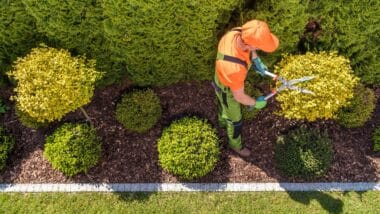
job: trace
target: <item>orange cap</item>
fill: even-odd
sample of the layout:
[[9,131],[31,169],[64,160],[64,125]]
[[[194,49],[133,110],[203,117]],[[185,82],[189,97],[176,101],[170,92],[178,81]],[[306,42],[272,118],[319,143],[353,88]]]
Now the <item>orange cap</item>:
[[279,39],[273,34],[271,32],[266,22],[261,21],[257,20],[252,20],[245,23],[242,27],[242,39],[246,44],[257,48],[265,52],[272,52],[276,50],[278,48],[279,44]]

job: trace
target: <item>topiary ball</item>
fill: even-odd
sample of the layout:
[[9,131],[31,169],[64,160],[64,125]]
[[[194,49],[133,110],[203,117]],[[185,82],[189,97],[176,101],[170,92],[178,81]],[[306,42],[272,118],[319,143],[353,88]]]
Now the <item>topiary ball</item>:
[[37,122],[37,120],[29,116],[28,113],[21,111],[16,104],[15,112],[18,119],[21,123],[23,125],[29,128],[36,129],[48,126],[49,124],[50,123],[44,122]]
[[169,172],[179,176],[184,179],[189,180],[201,177],[207,174],[213,170],[219,158],[220,151],[219,150],[219,140],[217,136],[216,131],[206,120],[199,119],[195,117],[186,117],[172,123],[169,127],[164,130],[161,137],[158,141],[159,162],[162,167]]
[[11,152],[14,147],[15,143],[15,139],[11,136],[6,133],[4,127],[0,126],[0,171],[4,169],[6,165],[6,162],[8,158],[9,153]]
[[116,119],[128,129],[134,131],[141,133],[145,132],[154,126],[161,116],[162,110],[160,103],[159,97],[155,94],[153,90],[149,89],[145,90],[136,90],[130,93],[125,94],[122,98],[121,102],[117,105],[116,110]]
[[324,175],[331,164],[333,152],[331,142],[328,136],[312,129],[307,129],[303,127],[291,131],[284,136],[278,136],[275,152],[275,159],[277,168],[284,174],[287,176],[306,177],[304,178],[316,177]]
[[66,123],[60,127],[51,135],[47,137],[45,146],[44,155],[48,161],[52,164],[53,168],[59,170],[69,176],[73,176],[81,172],[87,173],[88,169],[96,165],[101,155],[101,144],[99,139],[96,135],[95,129],[86,124],[74,124]]
[[377,126],[373,135],[374,147],[374,151],[376,152],[380,152],[380,126],[378,126],[378,128]]
[[370,89],[361,84],[359,84],[354,90],[354,97],[349,100],[350,104],[347,106],[340,109],[337,114],[337,122],[344,127],[351,128],[363,126],[371,117],[374,110],[376,106],[376,98],[374,92]]
[[276,96],[276,100],[280,102],[281,108],[279,114],[290,119],[305,119],[309,121],[314,121],[317,119],[331,119],[335,117],[337,111],[342,107],[348,105],[348,101],[353,97],[353,90],[356,86],[359,79],[354,75],[349,63],[349,60],[341,56],[338,56],[336,52],[321,52],[319,53],[307,53],[304,55],[286,55],[275,69],[275,73],[278,74],[288,80],[297,79],[306,76],[314,76],[314,79],[296,84],[295,86],[307,89],[315,93],[314,95],[310,94],[301,93],[295,90],[284,90]]

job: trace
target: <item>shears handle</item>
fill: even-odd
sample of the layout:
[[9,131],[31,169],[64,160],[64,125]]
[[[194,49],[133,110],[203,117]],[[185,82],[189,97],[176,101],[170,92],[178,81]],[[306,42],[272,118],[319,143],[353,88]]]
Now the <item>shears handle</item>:
[[264,101],[265,99],[266,101],[276,95],[278,92],[277,90],[273,89],[272,92],[264,97]]

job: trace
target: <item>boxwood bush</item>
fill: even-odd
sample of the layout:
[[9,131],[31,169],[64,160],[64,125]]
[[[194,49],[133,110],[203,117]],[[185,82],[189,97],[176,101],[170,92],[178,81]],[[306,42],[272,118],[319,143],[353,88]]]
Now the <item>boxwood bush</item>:
[[100,140],[97,136],[94,128],[86,124],[74,124],[66,123],[54,131],[54,133],[46,138],[44,153],[45,158],[51,163],[53,168],[58,170],[69,176],[73,176],[82,172],[86,173],[91,167],[95,166],[99,159],[101,154],[101,144]]
[[380,126],[377,126],[375,130],[373,135],[374,147],[374,151],[376,152],[380,152]]
[[5,132],[5,130],[3,126],[0,126],[0,171],[1,171],[5,168],[7,159],[8,159],[9,154],[12,150],[13,149],[15,144],[15,138]]
[[321,176],[325,174],[331,163],[333,154],[332,143],[327,134],[318,131],[313,129],[309,129],[305,127],[301,127],[290,131],[285,135],[278,136],[275,151],[275,159],[277,168],[284,174],[287,176],[292,176],[308,178]]
[[184,179],[189,180],[201,177],[205,175],[213,170],[219,158],[220,151],[219,150],[219,140],[217,136],[216,131],[207,121],[194,117],[186,117],[179,120],[175,121],[163,131],[162,135],[158,141],[159,162],[162,168]]
[[365,87],[360,83],[354,90],[354,96],[349,100],[349,105],[340,109],[337,114],[337,120],[339,124],[346,127],[351,128],[363,126],[371,117],[374,110],[376,106],[376,98],[374,92],[370,89]]
[[[324,52],[314,53],[308,53],[304,55],[288,55],[274,68],[276,73],[288,80],[300,78],[304,76],[314,76],[314,79],[301,83],[296,86],[307,89],[315,93],[314,95],[301,93],[294,90],[285,90],[278,94],[275,98],[281,104],[281,109],[278,113],[289,119],[305,119],[309,121],[314,121],[319,118],[322,119],[330,119],[335,117],[338,110],[342,107],[348,105],[348,101],[353,97],[353,90],[358,83],[359,79],[354,75],[347,59],[333,52],[329,53]],[[280,83],[278,80],[277,86],[278,88]]]
[[95,83],[103,74],[95,70],[95,61],[86,59],[85,57],[72,57],[68,51],[51,48],[42,46],[34,49],[26,56],[17,60],[12,71],[8,75],[17,81],[17,87],[13,90],[17,93],[13,98],[16,102],[19,110],[25,113],[37,122],[43,123],[61,119],[66,114],[77,109],[82,106],[90,102],[94,92]]
[[162,110],[159,98],[150,88],[145,90],[135,90],[129,93],[124,94],[120,103],[117,104],[116,109],[116,119],[125,126],[124,127],[130,130],[142,133],[148,130],[153,127],[160,118],[162,113]]

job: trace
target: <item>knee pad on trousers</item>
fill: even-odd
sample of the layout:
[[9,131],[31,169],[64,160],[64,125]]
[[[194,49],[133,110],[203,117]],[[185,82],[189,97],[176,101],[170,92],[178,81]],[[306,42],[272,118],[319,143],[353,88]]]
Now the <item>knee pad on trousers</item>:
[[242,129],[242,120],[235,122],[233,122],[234,131],[233,134],[233,139],[237,138],[241,135]]

